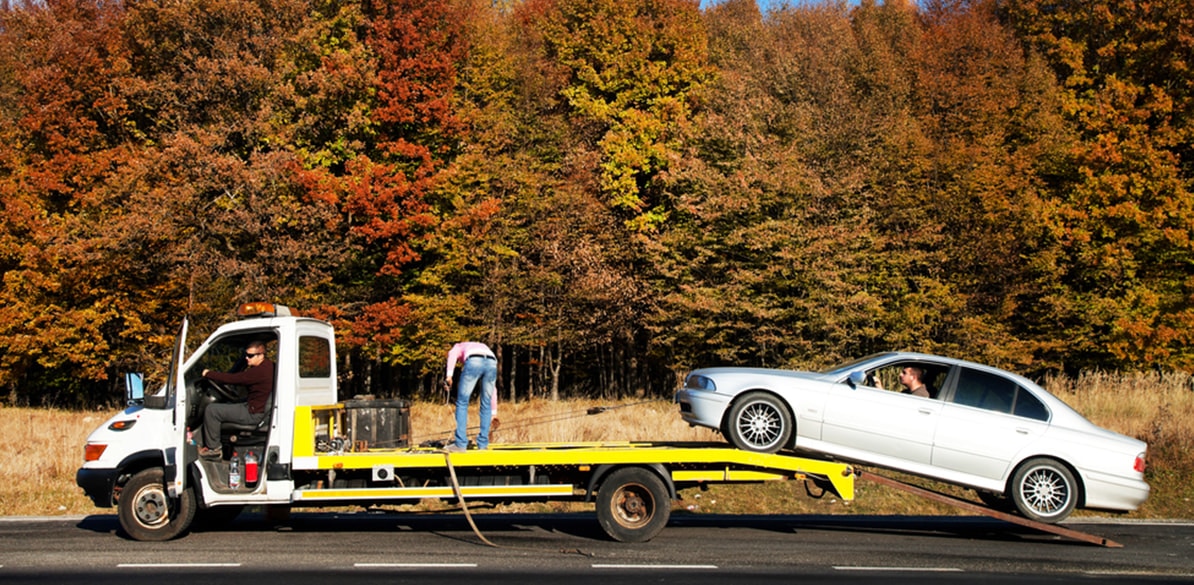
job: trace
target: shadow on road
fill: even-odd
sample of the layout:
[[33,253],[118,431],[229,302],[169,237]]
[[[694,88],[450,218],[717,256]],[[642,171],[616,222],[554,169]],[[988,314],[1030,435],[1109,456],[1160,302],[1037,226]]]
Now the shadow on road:
[[[751,529],[779,533],[797,533],[804,530],[814,530],[994,541],[1028,541],[1055,544],[1081,544],[995,519],[972,516],[869,516],[791,515],[732,515],[690,514],[679,511],[672,515],[668,527],[725,528]],[[346,533],[351,532],[418,532],[435,533],[451,538],[449,533],[472,532],[466,518],[460,513],[425,513],[394,511],[384,509],[355,512],[295,512],[284,520],[278,520],[251,507],[235,519],[220,526],[205,528],[201,532],[237,531]],[[522,538],[532,537],[535,530],[544,533],[545,539],[559,534],[587,540],[609,540],[598,524],[594,513],[521,514],[517,513],[474,513],[473,518],[479,530],[486,535],[518,535]],[[91,515],[76,524],[82,530],[123,535],[116,515]]]

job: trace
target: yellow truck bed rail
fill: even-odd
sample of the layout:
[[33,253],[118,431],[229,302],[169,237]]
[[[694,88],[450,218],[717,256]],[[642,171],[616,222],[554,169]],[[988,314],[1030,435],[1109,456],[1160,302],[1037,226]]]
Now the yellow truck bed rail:
[[[814,479],[828,485],[844,500],[854,499],[854,476],[847,464],[791,455],[748,452],[728,447],[723,443],[606,442],[492,444],[488,450],[474,450],[449,454],[452,465],[463,472],[498,473],[534,468],[544,473],[562,469],[588,472],[600,467],[637,466],[652,467],[666,474],[678,489],[704,483],[751,482]],[[437,449],[416,447],[397,449],[367,449],[363,451],[316,452],[315,417],[296,411],[296,421],[313,421],[309,424],[296,424],[292,465],[295,471],[327,471],[331,473],[381,469],[400,477],[404,469],[424,472],[447,467],[446,453]],[[296,500],[318,500],[409,497],[446,497],[452,495],[441,488],[397,486],[382,488],[340,489],[309,489],[296,493]],[[493,486],[461,486],[467,497],[556,497],[570,494],[573,486],[525,485],[523,490],[513,488],[498,490]]]

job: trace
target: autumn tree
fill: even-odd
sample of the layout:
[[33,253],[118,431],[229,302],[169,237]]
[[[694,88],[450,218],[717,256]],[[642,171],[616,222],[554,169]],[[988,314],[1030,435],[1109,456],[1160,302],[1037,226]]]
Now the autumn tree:
[[1189,2],[1180,0],[1142,1],[1043,2],[1036,0],[1009,0],[1000,3],[1001,17],[1018,31],[1028,47],[1046,58],[1064,89],[1063,111],[1082,141],[1071,152],[1066,171],[1055,178],[1051,235],[1061,244],[1062,283],[1052,296],[1052,322],[1069,342],[1067,364],[1076,367],[1151,366],[1192,367],[1194,356],[1190,349],[1194,325],[1194,199],[1191,195],[1194,118],[1194,75],[1191,71],[1194,42]]
[[96,223],[119,213],[118,202],[106,192],[106,183],[113,180],[117,168],[134,158],[137,139],[129,130],[129,105],[116,89],[129,79],[127,56],[119,42],[120,8],[109,3],[70,0],[23,4],[0,12],[0,137],[6,145],[0,157],[0,274],[0,382],[8,391],[10,399],[45,404],[70,404],[85,398],[87,382],[106,380],[114,363],[149,330],[136,306],[143,298],[135,285],[124,278],[128,258],[145,252],[129,250],[124,257],[110,255],[93,244],[97,241],[112,242],[117,236],[103,231]]
[[1038,370],[1055,366],[1059,339],[1050,328],[1049,301],[1057,285],[1056,248],[1047,230],[1050,182],[1063,167],[1074,136],[1065,129],[1057,83],[1042,61],[1024,52],[1013,31],[998,22],[991,2],[929,2],[921,9],[922,41],[915,57],[917,85],[914,101],[918,121],[931,144],[930,163],[922,187],[930,195],[915,209],[920,221],[940,226],[942,255],[938,267],[947,277],[957,312],[948,322],[948,328],[933,335],[946,349],[978,360]]
[[665,220],[667,207],[651,180],[666,168],[678,145],[679,132],[691,115],[690,93],[701,86],[710,74],[705,64],[705,37],[695,2],[687,0],[542,0],[527,10],[541,14],[534,22],[540,33],[546,57],[568,77],[562,95],[584,125],[574,128],[596,142],[599,186],[609,206],[624,212],[635,227],[645,228]]
[[914,331],[900,326],[910,309],[941,302],[930,295],[918,298],[908,286],[934,291],[934,275],[914,272],[935,250],[910,244],[911,237],[932,243],[933,227],[905,230],[897,211],[923,195],[917,188],[926,149],[911,111],[910,46],[918,36],[913,11],[908,6],[865,5],[853,12],[845,3],[783,7],[762,16],[752,2],[734,1],[721,4],[707,14],[719,79],[706,98],[700,133],[690,142],[696,149],[669,178],[681,199],[660,260],[676,289],[662,292],[668,303],[657,319],[662,351],[671,348],[676,364],[733,363],[803,367],[878,349],[904,346],[918,339]]
[[[332,208],[308,203],[289,170],[290,155],[274,146],[266,99],[274,84],[273,61],[301,12],[299,3],[206,2],[56,3],[15,10],[3,40],[13,48],[8,91],[29,105],[9,110],[4,129],[18,146],[5,173],[7,201],[27,217],[8,232],[29,257],[5,267],[11,344],[26,359],[45,354],[38,366],[69,380],[76,402],[104,402],[113,391],[86,394],[119,371],[149,369],[169,347],[180,313],[189,312],[200,325],[227,318],[230,307],[243,300],[305,298],[327,285],[327,267],[341,261],[321,246]],[[54,351],[38,351],[22,339],[53,344]],[[11,369],[28,384],[27,366]]]

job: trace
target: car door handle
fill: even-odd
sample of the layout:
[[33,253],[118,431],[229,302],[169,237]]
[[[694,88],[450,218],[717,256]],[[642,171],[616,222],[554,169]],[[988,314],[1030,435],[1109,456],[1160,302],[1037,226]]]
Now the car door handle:
[[1016,428],[1016,432],[1019,434],[1026,435],[1030,434],[1030,430],[1029,429],[1020,427],[1021,428]]
[[919,411],[918,412],[925,415],[929,415],[933,414],[933,409],[922,408],[917,410]]

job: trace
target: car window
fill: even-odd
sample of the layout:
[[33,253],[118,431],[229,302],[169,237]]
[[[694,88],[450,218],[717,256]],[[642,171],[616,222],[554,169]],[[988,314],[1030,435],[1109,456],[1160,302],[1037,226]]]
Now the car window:
[[1011,414],[1018,386],[1011,380],[986,372],[963,368],[960,374],[953,399],[953,403]]
[[1049,420],[1049,412],[1046,406],[1034,395],[1011,380],[991,373],[962,368],[953,400],[954,403],[1005,413],[1010,413],[1030,419],[1045,421]]
[[1019,388],[1016,399],[1014,410],[1015,415],[1042,421],[1049,421],[1049,412],[1046,406],[1035,396],[1023,388]]
[[924,362],[897,362],[867,371],[866,386],[898,392],[903,392],[905,388],[900,381],[900,372],[907,367],[919,368],[923,373],[922,379],[931,398],[937,398],[939,389],[946,376],[948,371],[941,366]]

